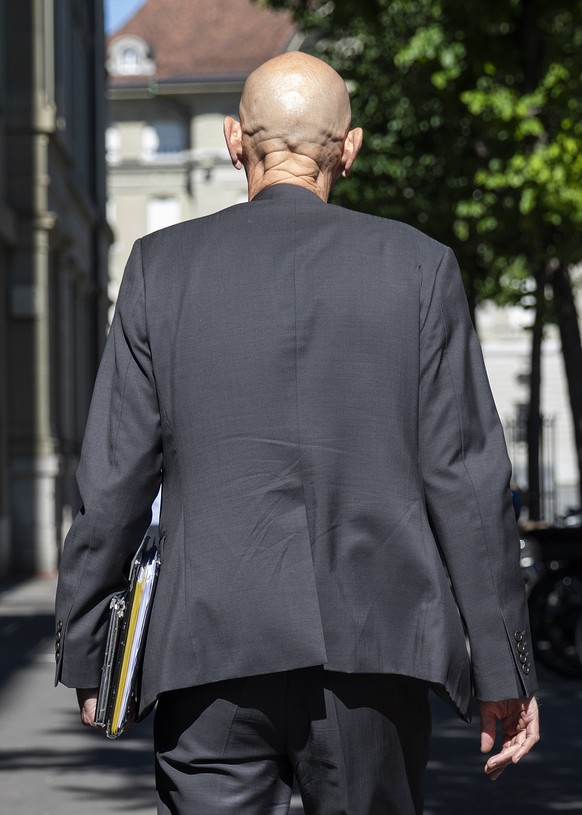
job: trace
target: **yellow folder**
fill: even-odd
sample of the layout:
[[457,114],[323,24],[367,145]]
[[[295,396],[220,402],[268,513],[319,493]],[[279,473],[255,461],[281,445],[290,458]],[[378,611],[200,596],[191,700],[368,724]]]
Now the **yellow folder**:
[[95,723],[106,728],[106,735],[110,738],[116,738],[125,731],[133,719],[138,701],[138,683],[143,660],[147,631],[159,569],[160,557],[158,541],[154,537],[146,536],[134,558],[130,572],[128,590],[112,597],[110,605],[110,616],[107,643],[97,704]]

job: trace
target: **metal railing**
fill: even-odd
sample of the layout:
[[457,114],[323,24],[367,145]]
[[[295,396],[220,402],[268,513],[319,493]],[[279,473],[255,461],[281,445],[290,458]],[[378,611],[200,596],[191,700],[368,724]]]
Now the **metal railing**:
[[540,500],[541,519],[552,521],[556,513],[557,507],[556,468],[556,438],[557,416],[540,416],[539,459],[539,485],[528,485],[527,416],[523,410],[518,410],[517,415],[504,419],[504,429],[508,450],[513,467],[513,477],[523,495],[525,508],[527,508],[529,495],[538,492]]

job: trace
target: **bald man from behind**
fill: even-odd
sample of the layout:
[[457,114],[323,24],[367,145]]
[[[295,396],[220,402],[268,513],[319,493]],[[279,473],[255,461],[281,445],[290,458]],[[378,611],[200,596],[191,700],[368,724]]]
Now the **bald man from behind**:
[[492,751],[498,720],[504,735],[484,768],[492,780],[527,754],[539,737],[527,610],[518,557],[519,545],[509,489],[510,465],[452,250],[403,224],[328,205],[331,186],[350,171],[362,143],[362,130],[351,127],[349,97],[343,80],[323,61],[291,52],[261,65],[245,82],[239,120],[226,117],[225,136],[232,161],[248,178],[249,202],[148,235],[137,241],[129,258],[93,398],[78,475],[82,506],[65,543],[57,598],[58,680],[77,689],[83,723],[93,725],[110,597],[127,584],[124,569],[148,525],[152,501],[163,481],[161,517],[162,560],[141,681],[141,710],[158,700],[155,721],[156,779],[159,815],[282,815],[288,811],[295,776],[307,815],[417,815],[422,812],[422,786],[430,736],[429,688],[447,700],[468,721],[473,692],[479,704],[482,752]]

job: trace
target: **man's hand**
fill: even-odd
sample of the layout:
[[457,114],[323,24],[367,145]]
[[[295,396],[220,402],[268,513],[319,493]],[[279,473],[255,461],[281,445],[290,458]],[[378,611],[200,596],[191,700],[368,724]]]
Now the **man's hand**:
[[76,690],[78,703],[80,710],[82,722],[84,726],[99,728],[95,724],[95,720],[98,692],[98,688],[92,688],[88,689],[78,688]]
[[478,702],[481,721],[481,752],[489,754],[495,743],[497,719],[501,722],[503,731],[502,750],[487,760],[484,770],[492,781],[496,780],[509,764],[515,764],[532,749],[539,739],[539,714],[536,698],[523,698],[492,702]]

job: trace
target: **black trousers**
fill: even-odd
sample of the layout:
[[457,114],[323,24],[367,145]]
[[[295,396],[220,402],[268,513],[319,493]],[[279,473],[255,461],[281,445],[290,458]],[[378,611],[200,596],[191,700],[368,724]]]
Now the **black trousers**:
[[155,720],[156,776],[159,815],[284,815],[289,809],[293,777],[297,779],[306,815],[420,815],[422,811],[422,783],[428,757],[428,745],[431,727],[427,683],[399,676],[327,672],[317,667],[288,672],[230,680],[161,694]]

